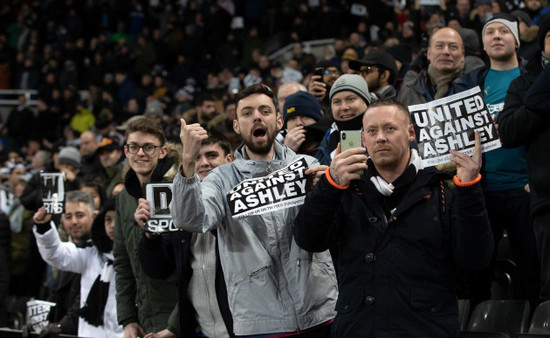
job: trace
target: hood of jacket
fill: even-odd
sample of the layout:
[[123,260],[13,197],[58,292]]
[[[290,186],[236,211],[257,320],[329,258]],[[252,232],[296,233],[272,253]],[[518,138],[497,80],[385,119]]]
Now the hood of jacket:
[[105,216],[107,211],[115,211],[115,199],[111,198],[106,201],[103,209],[95,218],[92,224],[91,233],[91,238],[93,243],[97,248],[100,253],[108,253],[112,251],[113,245],[113,241],[108,236],[105,230]]

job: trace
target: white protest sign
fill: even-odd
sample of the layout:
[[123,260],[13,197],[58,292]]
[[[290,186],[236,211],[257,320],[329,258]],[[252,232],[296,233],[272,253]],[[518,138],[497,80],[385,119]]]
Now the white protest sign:
[[42,329],[48,326],[49,322],[47,318],[52,307],[56,306],[56,303],[39,300],[34,300],[26,302],[27,308],[27,323],[31,330],[31,332],[40,333]]
[[54,214],[60,214],[64,212],[65,190],[65,173],[49,173],[41,172],[40,175],[41,182],[42,194],[43,205],[45,206],[47,213]]
[[302,157],[283,168],[263,177],[254,178],[245,180],[234,187],[226,196],[232,215],[234,219],[263,214],[303,204],[305,198],[307,178],[305,172],[308,167],[306,160]]
[[172,200],[172,191],[173,183],[151,183],[146,185],[146,198],[149,203],[151,212],[149,220],[147,222],[147,231],[154,233],[162,233],[174,231],[180,231],[180,229],[175,226],[172,220],[169,207]]
[[412,121],[417,129],[416,139],[421,157],[422,157],[424,166],[431,166],[448,162],[451,156],[449,151],[454,149],[472,156],[475,140],[475,131],[479,131],[482,145],[482,153],[501,147],[500,141],[490,113],[484,101],[480,88],[476,87],[457,94],[423,104],[408,106]]
[[423,6],[439,6],[440,4],[440,0],[420,0],[420,2],[419,4]]
[[365,16],[367,12],[367,7],[361,4],[357,3],[353,3],[351,6],[350,11],[351,14],[357,16]]

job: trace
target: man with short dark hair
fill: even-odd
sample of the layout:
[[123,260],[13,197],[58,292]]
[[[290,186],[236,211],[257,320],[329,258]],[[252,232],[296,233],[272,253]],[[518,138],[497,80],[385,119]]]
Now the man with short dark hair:
[[[231,315],[227,303],[227,294],[217,252],[217,241],[215,236],[210,232],[202,234],[192,234],[186,231],[180,231],[160,236],[145,232],[140,243],[138,253],[140,262],[146,274],[153,278],[164,279],[176,270],[178,280],[178,304],[170,317],[168,328],[158,333],[163,338],[179,336],[184,337],[194,335],[197,330],[202,334],[208,337],[233,337]],[[231,163],[233,159],[231,149],[228,141],[221,133],[210,131],[207,138],[202,141],[195,169],[201,181],[215,168],[223,164]],[[150,206],[146,199],[140,199],[135,218],[138,224],[144,227],[150,216]],[[176,327],[178,332],[173,332]]]
[[174,163],[174,153],[168,156],[168,149],[165,143],[165,135],[161,125],[149,119],[141,118],[129,123],[125,134],[126,142],[124,149],[130,168],[125,176],[124,183],[125,188],[117,195],[115,237],[113,249],[114,259],[114,267],[116,272],[117,306],[117,312],[119,324],[123,325],[125,338],[143,337],[146,332],[157,332],[165,328],[169,317],[176,302],[176,284],[174,275],[165,280],[157,280],[147,277],[142,269],[136,254],[139,242],[143,234],[143,230],[135,223],[134,214],[138,204],[138,199],[145,197],[143,188],[146,183],[163,181]]
[[97,149],[96,154],[99,160],[101,167],[99,171],[93,174],[97,182],[103,189],[107,197],[111,197],[113,189],[115,186],[123,182],[122,172],[123,168],[123,152],[116,139],[104,137],[101,141]]
[[[306,199],[296,218],[294,233],[298,245],[307,251],[318,252],[330,249],[338,253],[337,258],[339,293],[332,337],[388,337],[407,336],[430,337],[457,337],[459,332],[454,270],[456,266],[465,269],[482,268],[490,261],[493,243],[480,186],[481,149],[479,136],[476,136],[476,145],[473,158],[451,150],[452,160],[458,168],[454,181],[457,186],[454,190],[446,182],[451,178],[449,174],[430,167],[425,168],[416,150],[408,146],[415,138],[415,132],[406,107],[393,100],[381,100],[370,104],[363,116],[363,146],[340,152],[340,146],[329,168]],[[356,170],[364,171],[361,176]]]
[[[92,196],[82,191],[71,191],[66,194],[65,209],[61,219],[65,229],[70,235],[73,241],[83,236],[86,232],[91,234],[93,245],[78,247],[72,243],[62,243],[53,222],[51,222],[52,215],[48,214],[44,205],[33,216],[34,226],[33,230],[42,258],[52,266],[62,271],[78,273],[80,281],[78,311],[78,337],[123,338],[123,327],[117,323],[115,291],[112,263],[112,237],[107,234],[105,222],[93,222],[97,215],[95,209]],[[61,329],[65,321],[60,321]]]
[[373,49],[360,60],[353,60],[349,62],[349,67],[357,72],[364,78],[367,83],[370,92],[375,94],[379,98],[394,98],[397,94],[395,89],[393,86],[397,73],[397,69],[394,57],[390,54],[381,50]]
[[[323,72],[322,75],[312,75],[310,81],[309,85],[308,92],[316,97],[320,102],[325,113],[330,115],[330,103],[329,94],[332,86],[342,73],[340,67],[335,62],[328,60],[323,60],[315,65],[315,69],[322,68]],[[284,101],[280,104],[283,105]]]
[[206,128],[208,124],[208,122],[215,118],[218,114],[216,111],[216,104],[215,100],[213,96],[207,94],[203,94],[196,98],[195,103],[195,108],[188,111],[183,114],[183,118],[194,123],[198,123]]
[[[285,336],[312,337],[329,337],[337,290],[333,266],[329,252],[312,254],[298,249],[293,239],[291,227],[299,206],[277,208],[264,215],[256,215],[240,218],[234,218],[226,196],[234,187],[247,180],[262,177],[285,167],[300,158],[288,148],[275,141],[275,137],[283,122],[276,109],[277,103],[272,91],[262,84],[255,84],[241,91],[237,98],[237,113],[233,128],[243,138],[243,144],[235,151],[235,162],[215,168],[201,183],[196,172],[196,162],[202,140],[207,137],[206,131],[198,124],[187,125],[182,119],[181,139],[184,146],[182,165],[175,178],[171,213],[175,226],[188,231],[203,233],[216,229],[221,261],[227,288],[229,305],[233,318],[235,335],[243,337],[281,334]],[[310,167],[318,163],[312,158],[304,155],[309,167],[305,175],[317,176],[326,166]]]

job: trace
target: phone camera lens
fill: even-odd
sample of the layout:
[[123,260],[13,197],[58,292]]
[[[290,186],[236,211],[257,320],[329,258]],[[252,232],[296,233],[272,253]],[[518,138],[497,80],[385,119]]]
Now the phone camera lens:
[[346,138],[346,133],[342,133],[342,139],[345,140]]

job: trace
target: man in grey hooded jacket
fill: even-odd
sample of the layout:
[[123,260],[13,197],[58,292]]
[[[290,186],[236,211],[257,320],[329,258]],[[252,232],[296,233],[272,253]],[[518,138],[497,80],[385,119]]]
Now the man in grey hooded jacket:
[[[334,269],[329,252],[311,253],[300,249],[294,240],[292,225],[300,206],[275,209],[267,213],[234,219],[226,194],[244,180],[262,177],[287,166],[300,157],[286,147],[274,141],[278,129],[282,128],[282,119],[277,113],[275,99],[270,89],[258,83],[242,91],[237,98],[237,115],[234,121],[234,129],[243,139],[243,144],[237,149],[234,162],[217,167],[201,183],[195,171],[195,163],[202,139],[208,134],[199,124],[186,125],[183,119],[180,137],[184,145],[181,168],[174,180],[173,197],[170,209],[176,227],[195,232],[205,232],[216,230],[219,243],[220,256],[228,293],[228,299],[234,322],[234,331],[237,336],[249,336],[277,334],[291,334],[300,337],[330,337],[330,324],[335,316],[334,308],[337,295],[337,287]],[[326,166],[316,166],[316,160],[308,156],[304,156],[309,168],[305,173],[313,178],[319,178]]]

